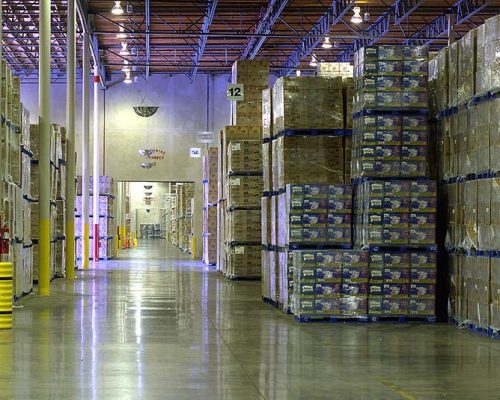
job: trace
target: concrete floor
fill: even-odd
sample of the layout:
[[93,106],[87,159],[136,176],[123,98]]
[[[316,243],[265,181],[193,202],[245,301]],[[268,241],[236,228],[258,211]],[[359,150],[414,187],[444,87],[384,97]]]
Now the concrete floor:
[[300,324],[261,301],[259,282],[230,282],[171,247],[167,249],[164,241],[142,243],[139,249],[129,251],[129,259],[102,262],[93,270],[79,274],[74,284],[59,279],[52,285],[52,298],[40,298],[33,294],[20,301],[15,311],[15,328],[11,331],[0,331],[0,399],[190,399],[258,400],[262,399],[500,399],[500,343],[447,325],[389,324]]

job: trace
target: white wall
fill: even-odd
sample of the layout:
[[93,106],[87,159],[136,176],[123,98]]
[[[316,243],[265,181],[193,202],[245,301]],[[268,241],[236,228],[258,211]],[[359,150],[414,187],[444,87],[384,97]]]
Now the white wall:
[[[104,155],[101,164],[101,173],[112,177],[118,181],[191,181],[195,182],[195,234],[201,243],[202,208],[201,189],[202,169],[201,159],[189,158],[189,147],[204,147],[196,142],[196,132],[210,130],[217,134],[223,127],[229,123],[230,105],[226,98],[226,85],[230,76],[226,75],[209,76],[198,74],[193,83],[184,75],[152,75],[148,85],[148,95],[160,108],[155,116],[148,118],[141,118],[134,113],[132,106],[141,104],[145,86],[143,81],[128,85],[123,83],[109,84],[108,89],[100,92],[101,116],[101,155]],[[52,84],[52,121],[64,126],[66,111],[66,84]],[[22,84],[21,89],[22,103],[30,110],[32,124],[38,122],[38,84]],[[144,160],[137,151],[145,148],[158,148],[166,151],[165,159],[157,162],[157,166],[147,171],[139,166]],[[77,85],[76,143],[78,162],[77,172],[81,171],[81,85]],[[93,121],[91,116],[91,150],[92,144]],[[90,161],[92,165],[92,151],[90,151]]]

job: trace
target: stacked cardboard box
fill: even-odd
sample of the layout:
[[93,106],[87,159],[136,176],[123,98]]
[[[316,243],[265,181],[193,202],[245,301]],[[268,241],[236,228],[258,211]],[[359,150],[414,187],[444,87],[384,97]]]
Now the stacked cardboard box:
[[233,102],[232,107],[232,121],[234,125],[241,126],[260,126],[262,119],[262,91],[269,86],[269,62],[265,60],[238,60],[233,64],[232,71],[232,83],[244,84],[244,100]]
[[500,49],[500,16],[496,16],[489,19],[482,25],[477,28],[477,50],[476,93],[480,94],[488,91],[492,89],[500,87],[500,64],[498,56]]
[[345,62],[322,62],[318,64],[316,71],[316,75],[321,77],[328,78],[332,78],[339,77],[346,78],[353,77],[353,67],[351,63]]
[[436,244],[436,218],[437,196],[437,185],[435,181],[388,180],[384,181],[373,180],[356,185],[355,220],[355,244],[362,247],[371,246],[401,246],[405,245],[420,246],[430,246]]
[[218,200],[217,195],[217,172],[218,152],[217,148],[212,147],[208,149],[208,154],[203,159],[203,186],[204,194],[203,229],[203,260],[206,265],[215,265],[217,256],[217,204]]
[[296,317],[307,319],[331,317],[367,317],[369,258],[368,252],[361,250],[299,250],[293,252],[293,293],[292,310]]
[[273,88],[273,100],[272,104],[273,112],[273,127],[274,135],[289,129],[343,129],[344,114],[343,109],[342,78],[302,77],[285,77],[277,80]]

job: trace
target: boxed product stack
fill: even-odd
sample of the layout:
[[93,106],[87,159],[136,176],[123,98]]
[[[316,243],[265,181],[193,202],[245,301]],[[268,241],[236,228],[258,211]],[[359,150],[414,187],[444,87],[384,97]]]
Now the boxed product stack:
[[[114,217],[114,184],[112,179],[108,176],[101,176],[99,180],[99,236],[99,258],[104,260],[113,258],[115,251],[114,236],[116,232],[116,227]],[[81,175],[77,179],[77,195],[75,205],[75,225],[76,247],[75,252],[78,260],[82,260],[83,254],[83,241],[84,221],[82,213],[82,205],[83,199],[82,194],[82,185],[83,181]],[[94,252],[93,221],[93,180],[90,176],[89,191],[90,189],[89,204],[89,258],[93,260]],[[56,257],[63,258],[65,255],[59,243],[59,247],[55,246],[55,251]],[[65,201],[58,201],[55,203],[61,207],[65,207]],[[64,223],[64,217],[58,218],[59,224]],[[62,215],[62,209],[57,213]],[[66,236],[58,236],[62,239]]]
[[[261,247],[261,198],[263,182],[262,173],[262,148],[260,140],[238,140],[234,139],[227,144],[227,207],[225,228],[228,258],[225,275],[230,278],[259,278],[261,274],[261,261],[260,257]],[[239,253],[234,253],[237,246]],[[254,256],[258,253],[259,257]]]
[[216,265],[217,249],[217,174],[218,152],[218,148],[209,148],[208,153],[203,159],[203,185],[204,197],[203,220],[203,262],[207,265]]
[[[245,166],[245,152],[235,144],[250,141],[252,144],[261,140],[261,129],[260,124],[255,126],[226,126],[221,133],[218,154],[218,192],[217,215],[217,235],[218,239],[217,258],[217,267],[220,272],[227,275],[229,258],[228,254],[227,239],[229,227],[227,227],[228,218],[227,214],[233,207],[247,207],[249,202],[252,209],[260,208],[260,195],[262,191],[262,183],[261,160],[257,166],[255,159],[259,155],[254,151],[254,155],[249,155],[249,167]],[[238,174],[233,168],[233,174],[229,175],[229,155],[231,151],[231,162],[241,163],[238,168],[245,168]],[[246,191],[250,191],[250,199],[244,199]],[[234,260],[241,260],[245,257],[231,258]],[[244,171],[248,168],[249,174]],[[255,201],[254,195],[258,196]]]
[[369,264],[369,255],[367,251],[361,250],[301,250],[293,252],[293,272],[294,278],[292,310],[297,319],[304,321],[312,320],[318,318],[343,318],[367,320],[367,311]]
[[355,111],[353,141],[352,175],[356,182],[355,193],[354,241],[356,247],[367,250],[370,255],[370,272],[368,305],[368,313],[372,319],[417,317],[431,320],[435,319],[436,233],[437,183],[429,179],[428,156],[429,137],[428,114],[428,49],[420,46],[402,46],[382,45],[364,47],[355,55]]
[[237,60],[232,67],[232,84],[242,84],[244,88],[244,99],[241,101],[235,101],[232,105],[232,124],[239,126],[260,126],[262,119],[262,91],[269,86],[269,62],[265,60]]
[[170,234],[171,243],[183,251],[188,253],[192,253],[192,212],[194,200],[194,183],[177,183],[171,187],[171,221],[173,221],[173,233]]
[[316,75],[321,77],[328,78],[334,78],[339,77],[346,78],[353,77],[353,67],[351,63],[347,62],[320,62],[316,69]]
[[482,25],[477,28],[477,53],[476,76],[476,93],[481,94],[496,88],[500,88],[500,64],[498,54],[500,50],[500,16],[496,16],[489,19]]

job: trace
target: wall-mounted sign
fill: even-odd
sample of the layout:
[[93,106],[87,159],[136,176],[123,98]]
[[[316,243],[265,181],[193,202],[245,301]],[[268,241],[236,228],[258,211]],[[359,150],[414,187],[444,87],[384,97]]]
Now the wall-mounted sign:
[[239,101],[243,101],[244,99],[244,85],[242,84],[228,84],[227,87],[227,96],[228,100]]
[[190,157],[193,158],[200,158],[201,156],[201,149],[199,148],[190,148]]
[[144,162],[140,164],[141,168],[146,169],[150,169],[155,166],[156,166],[156,163],[152,162],[154,163],[149,162],[151,163],[144,163]]
[[213,141],[213,132],[207,131],[197,132],[197,139],[198,143],[209,144],[211,144]]
[[165,157],[166,152],[164,150],[160,149],[141,149],[138,153],[146,159],[161,160],[163,160]]

